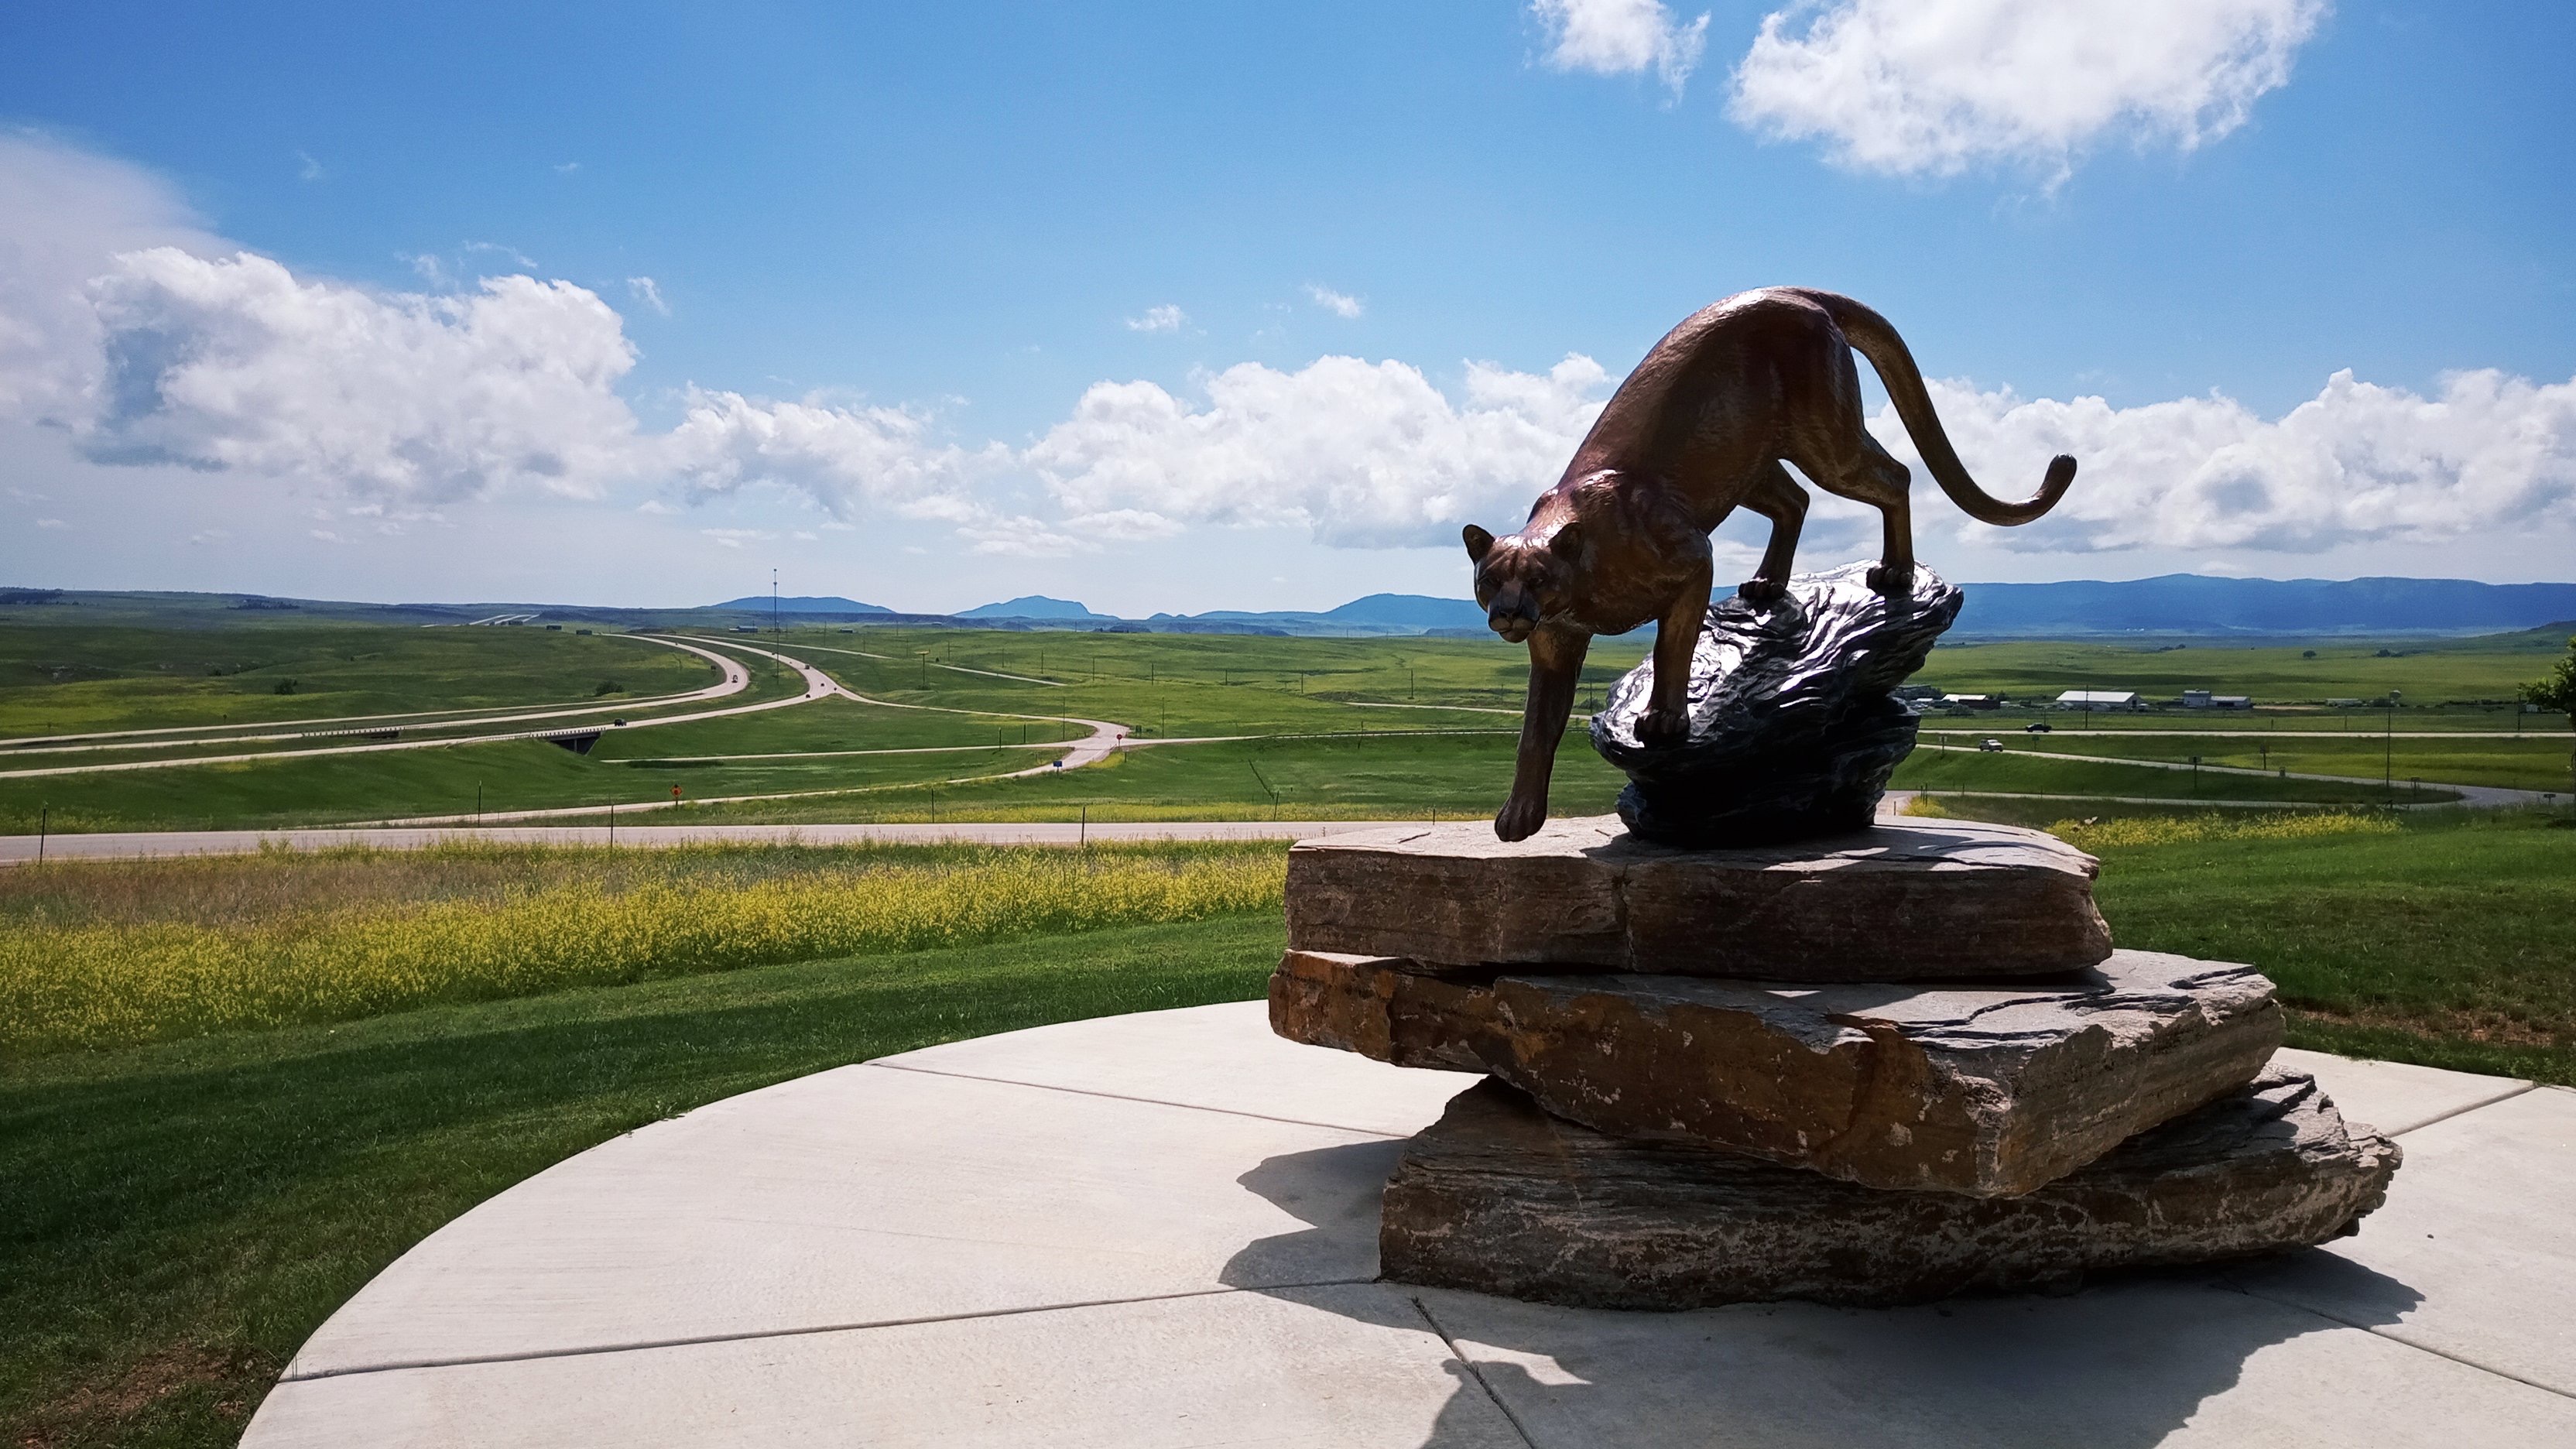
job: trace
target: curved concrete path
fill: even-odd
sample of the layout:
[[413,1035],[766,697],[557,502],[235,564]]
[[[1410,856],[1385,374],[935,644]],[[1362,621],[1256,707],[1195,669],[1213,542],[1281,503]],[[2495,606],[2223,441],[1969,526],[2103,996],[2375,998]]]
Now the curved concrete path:
[[1668,1316],[1556,1309],[1377,1280],[1377,1191],[1406,1137],[1471,1080],[1283,1042],[1248,1003],[1071,1023],[928,1049],[808,1076],[657,1123],[561,1163],[463,1215],[387,1269],[313,1335],[248,1426],[245,1446],[1136,1446],[1782,1446],[2511,1445],[2576,1442],[2576,1263],[2563,1216],[2576,1191],[2576,1094],[2511,1081],[2293,1053],[2356,1117],[2400,1134],[2408,1156],[2387,1204],[2352,1240],[2251,1266],[2117,1279],[2070,1296],[1994,1298],[1883,1312],[1775,1303]]

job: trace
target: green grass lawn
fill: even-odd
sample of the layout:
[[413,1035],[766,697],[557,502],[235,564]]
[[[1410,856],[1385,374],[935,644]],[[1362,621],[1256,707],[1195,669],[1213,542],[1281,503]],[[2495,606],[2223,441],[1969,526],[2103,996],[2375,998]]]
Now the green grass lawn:
[[[1526,691],[1527,649],[1493,640],[1401,639],[1299,639],[1271,637],[861,628],[852,635],[790,631],[782,648],[793,655],[800,644],[869,650],[890,657],[881,661],[815,650],[811,660],[860,692],[878,698],[1113,719],[1167,737],[1351,729],[1346,701],[1519,709]],[[1583,677],[1595,695],[1643,657],[1642,641],[1597,640]],[[1474,717],[1425,711],[1370,710],[1369,728],[1445,728],[1473,722]],[[936,662],[1062,681],[1059,687],[924,668],[920,656],[925,649]]]
[[425,628],[332,623],[263,621],[194,628],[34,624],[0,620],[0,737],[538,704],[641,697],[703,688],[721,677],[709,663],[679,650],[611,635],[524,628]]
[[[1985,753],[1955,742],[1946,750],[1923,745],[1897,767],[1891,788],[1932,791],[2025,793],[2075,797],[2116,797],[2331,803],[2378,803],[2391,797],[2378,786],[2295,780],[2207,771],[2177,771],[2147,766],[2049,758],[2027,754],[2030,749],[2055,750],[2054,743],[2026,744],[2017,735],[2004,752]],[[2413,792],[2400,780],[2395,801],[2451,799],[2445,791]]]
[[[668,801],[676,783],[688,798],[795,794],[809,798],[725,808],[699,818],[795,821],[894,819],[1291,818],[1490,814],[1510,779],[1508,735],[1517,723],[1527,652],[1491,639],[1369,639],[807,626],[773,639],[703,634],[753,666],[755,687],[729,704],[792,696],[802,688],[793,673],[742,648],[775,643],[873,698],[967,713],[876,707],[838,700],[606,737],[586,760],[540,745],[495,745],[0,781],[0,831],[284,826],[472,812],[478,786],[486,812]],[[608,713],[650,717],[632,697],[710,682],[704,661],[618,637],[526,629],[421,628],[202,609],[173,625],[0,621],[0,724],[67,729],[594,700]],[[2546,667],[2560,643],[2533,634],[2434,643],[2277,645],[1968,644],[1937,650],[1923,678],[1952,687],[2051,695],[2065,687],[2216,688],[2284,700],[2402,688],[2413,703],[2497,698]],[[2272,712],[2243,717],[2103,716],[2105,728],[2207,728],[2192,739],[2023,737],[2024,714],[1926,721],[1932,729],[1990,730],[2016,750],[2265,765],[2312,773],[2375,775],[2378,714]],[[1897,778],[1900,787],[2337,802],[2376,798],[2372,787],[2164,774],[2117,765],[1945,756],[1928,742]],[[2568,788],[2566,754],[2576,743],[2554,720],[2527,720],[2529,740],[2406,740],[2403,731],[2442,727],[2512,731],[2515,715],[2467,706],[2399,710],[2399,779]],[[1008,745],[1077,731],[1017,714],[1115,720],[1142,738],[1420,734],[1418,741],[1282,739],[1148,751],[1072,776],[946,786],[1043,760],[1030,752],[870,757],[858,751]],[[1561,751],[1554,812],[1567,816],[1609,810],[1620,781],[1578,742]],[[1584,675],[1587,706],[1643,654],[1643,640],[1599,640]],[[2351,741],[2220,737],[2220,728],[2353,728]],[[136,760],[146,754],[23,756],[24,767]],[[279,747],[198,746],[186,752],[248,756]],[[702,756],[800,754],[816,759],[707,761]],[[298,694],[266,693],[293,676]]]
[[2253,644],[2196,640],[2132,644],[2050,641],[1944,643],[1916,679],[1951,692],[2053,697],[2067,689],[2134,690],[2151,699],[2175,698],[2188,688],[2252,697],[2259,704],[2323,701],[2335,697],[2378,698],[2395,689],[2412,705],[2511,700],[2519,683],[2540,677],[2568,645],[2560,628],[2462,639],[2385,641],[2327,640]]
[[1256,916],[880,958],[811,962],[411,1013],[346,1025],[238,1035],[0,1065],[0,1430],[11,1445],[230,1445],[278,1371],[322,1318],[421,1237],[482,1199],[564,1157],[632,1128],[765,1084],[918,1046],[1067,1019],[1257,996],[1283,942],[1275,912]]
[[2401,820],[2395,833],[2285,842],[2222,839],[2105,848],[2098,897],[2120,945],[2255,963],[2276,981],[2292,1010],[2292,1045],[2576,1085],[2576,830],[2552,828],[2538,815],[2467,816],[2446,812],[2434,818]]
[[[894,821],[1069,820],[1087,813],[1090,820],[1455,818],[1492,815],[1509,787],[1515,738],[1511,733],[1440,735],[1409,734],[1150,746],[1124,752],[1099,765],[1030,779],[912,788],[841,800],[758,802],[685,811],[673,818],[692,822],[786,822],[861,819]],[[1571,732],[1561,748],[1550,797],[1557,816],[1600,814],[1611,810],[1626,778],[1601,761],[1579,732]]]
[[[276,1372],[321,1319],[409,1245],[468,1207],[549,1164],[617,1133],[759,1085],[915,1046],[1075,1017],[1256,997],[1283,941],[1276,909],[1170,925],[1120,927],[949,950],[764,965],[432,1008],[334,1024],[229,1032],[151,1045],[0,1059],[0,1420],[14,1444],[183,1446],[229,1444]],[[2356,818],[2350,831],[2265,840],[2237,819],[2181,822],[2171,839],[2102,844],[2101,903],[2121,944],[2255,963],[2281,983],[2296,1045],[2576,1084],[2576,995],[2567,960],[2576,906],[2576,834],[2531,815]],[[84,890],[14,879],[8,920],[240,919],[314,900],[411,901],[441,864],[387,855],[343,861],[188,863],[201,889],[173,886],[182,867],[108,867]],[[827,852],[760,855],[747,884],[834,858]],[[466,892],[501,889],[505,860],[463,854]],[[375,889],[331,874],[369,868],[400,876]],[[635,869],[585,856],[565,869]],[[263,893],[262,872],[293,885]]]
[[[1999,735],[2009,753],[2022,751],[2180,761],[2196,755],[2211,765],[2376,778],[2387,768],[2401,787],[2410,779],[2564,792],[2571,788],[2571,754],[2576,754],[2576,739],[2566,734],[2485,739],[2413,738],[2401,733],[2384,736],[2355,734],[2347,738],[2275,737],[2259,732],[2200,735],[2113,736],[2058,733],[2034,736],[2011,730]],[[1953,748],[1977,736],[1947,736]]]
[[584,757],[543,741],[525,740],[447,748],[270,760],[252,758],[179,768],[0,781],[0,830],[32,834],[43,809],[54,831],[281,828],[411,816],[472,813],[479,806],[487,812],[670,801],[675,784],[686,798],[809,790],[851,790],[984,774],[1041,764],[1047,756],[1033,751],[980,748],[960,752],[731,763],[664,769],[599,756]]
[[603,738],[593,755],[604,760],[639,760],[783,752],[958,747],[1079,738],[1088,730],[974,715],[871,706],[838,696],[788,708],[619,733]]

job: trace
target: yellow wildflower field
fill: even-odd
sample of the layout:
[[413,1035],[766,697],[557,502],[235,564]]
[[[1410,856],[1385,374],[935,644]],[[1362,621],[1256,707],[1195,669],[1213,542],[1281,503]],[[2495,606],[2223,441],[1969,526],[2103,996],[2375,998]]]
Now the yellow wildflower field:
[[[496,873],[492,853],[451,852],[471,888],[440,894],[435,853],[379,853],[407,888],[389,892],[328,890],[329,878],[351,876],[351,861],[164,862],[100,875],[0,919],[0,1054],[17,1055],[371,1016],[430,1004],[499,998],[804,959],[897,952],[1278,909],[1286,857],[1278,847],[1074,850],[1026,848],[797,853],[792,864],[749,869],[717,856],[547,869],[542,857],[520,852],[533,868]],[[260,881],[260,868],[320,873],[326,889]],[[219,898],[267,886],[270,910],[225,910]],[[156,911],[137,906],[155,873],[167,876],[159,901],[192,903]]]

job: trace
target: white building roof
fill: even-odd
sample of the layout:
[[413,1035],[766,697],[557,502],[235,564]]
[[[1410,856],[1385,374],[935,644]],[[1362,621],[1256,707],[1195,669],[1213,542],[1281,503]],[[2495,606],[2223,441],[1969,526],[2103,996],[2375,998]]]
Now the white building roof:
[[2136,691],[2101,691],[2069,690],[2061,693],[2058,699],[2059,704],[2125,705],[2137,703],[2139,696]]

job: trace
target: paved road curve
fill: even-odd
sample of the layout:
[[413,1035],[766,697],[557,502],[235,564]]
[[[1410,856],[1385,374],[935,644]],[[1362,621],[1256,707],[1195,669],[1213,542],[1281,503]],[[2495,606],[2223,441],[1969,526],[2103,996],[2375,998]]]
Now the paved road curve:
[[[532,720],[598,716],[712,700],[737,694],[749,687],[749,672],[737,661],[686,641],[645,634],[613,635],[694,653],[720,667],[719,682],[694,691],[574,706],[490,707],[472,710],[411,712],[25,737],[0,740],[0,749],[12,755],[155,749],[194,746],[269,742],[347,735],[370,722],[402,722],[388,727],[416,730],[475,727]],[[319,729],[328,725],[350,726],[338,729]],[[520,713],[495,713],[516,708]]]

